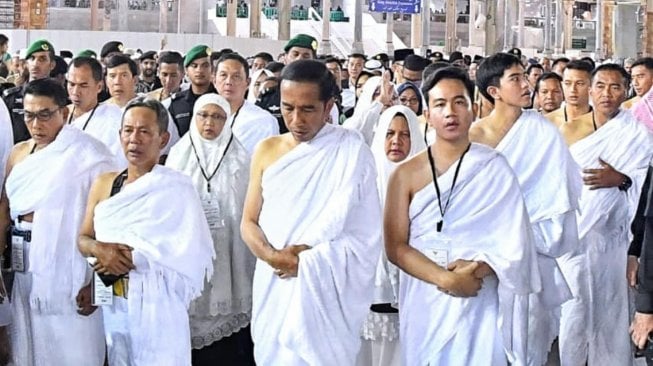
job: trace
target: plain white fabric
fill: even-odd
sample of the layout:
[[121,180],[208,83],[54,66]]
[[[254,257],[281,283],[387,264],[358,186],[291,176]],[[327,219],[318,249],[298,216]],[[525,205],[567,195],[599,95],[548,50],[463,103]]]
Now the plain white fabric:
[[124,169],[127,167],[127,161],[121,145],[120,134],[122,115],[122,110],[116,104],[104,103],[98,105],[95,111],[89,111],[81,115],[72,121],[71,125],[85,132],[103,143],[118,160],[119,168]]
[[231,126],[233,133],[251,156],[256,145],[261,141],[269,137],[279,134],[279,125],[277,119],[268,112],[249,101],[245,101],[238,112],[233,112],[233,116],[231,122]]
[[378,195],[374,182],[376,174],[371,153],[358,134],[340,127],[326,124],[311,141],[301,143],[270,166],[262,175],[263,204],[258,222],[271,245],[278,249],[294,244],[307,244],[313,248],[300,253],[298,276],[290,279],[280,279],[269,265],[259,260],[255,270],[252,330],[256,362],[262,365],[353,365],[360,346],[360,330],[372,297],[374,271],[381,249],[381,213]]

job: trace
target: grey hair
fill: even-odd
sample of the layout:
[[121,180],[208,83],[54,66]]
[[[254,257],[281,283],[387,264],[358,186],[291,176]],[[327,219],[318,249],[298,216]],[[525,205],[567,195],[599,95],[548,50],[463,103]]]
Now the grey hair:
[[121,127],[124,122],[124,118],[127,112],[131,109],[137,107],[143,107],[151,110],[155,112],[157,117],[157,124],[159,128],[159,133],[168,132],[169,117],[168,112],[164,106],[157,100],[147,96],[138,96],[130,101],[125,108],[122,116],[121,123]]

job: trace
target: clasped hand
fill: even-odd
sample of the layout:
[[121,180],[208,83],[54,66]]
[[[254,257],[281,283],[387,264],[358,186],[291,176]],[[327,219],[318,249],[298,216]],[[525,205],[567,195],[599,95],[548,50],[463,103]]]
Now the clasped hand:
[[132,248],[124,244],[110,243],[105,243],[97,242],[94,247],[93,254],[97,261],[93,268],[97,272],[102,274],[121,275],[127,273],[131,270],[135,269],[132,259]]
[[298,272],[299,257],[299,253],[306,250],[311,249],[311,247],[304,244],[298,245],[290,245],[280,250],[275,250],[270,259],[266,262],[275,269],[275,274],[283,279],[287,278],[296,277]]
[[482,286],[482,279],[487,276],[493,274],[491,267],[484,262],[478,261],[471,261],[459,259],[448,265],[445,279],[442,285],[438,287],[439,290],[449,295],[456,297],[475,297]]
[[604,188],[617,187],[621,185],[624,180],[624,175],[616,170],[609,164],[600,158],[599,159],[599,164],[603,167],[599,169],[583,169],[584,174],[583,179],[584,184],[588,186],[590,190],[594,190]]

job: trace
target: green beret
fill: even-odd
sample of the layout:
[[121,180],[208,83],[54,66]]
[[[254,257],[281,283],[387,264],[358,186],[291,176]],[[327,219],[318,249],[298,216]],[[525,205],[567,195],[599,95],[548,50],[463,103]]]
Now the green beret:
[[77,57],[84,57],[97,58],[97,55],[95,51],[88,49],[87,49],[80,51],[77,55]]
[[318,42],[314,37],[304,34],[297,34],[294,38],[290,39],[284,48],[284,50],[286,53],[293,47],[298,47],[311,49],[314,53],[317,51]]
[[54,53],[55,52],[54,48],[51,43],[44,39],[40,39],[32,43],[28,48],[26,52],[26,59],[29,59],[32,54],[36,52],[47,51],[45,52],[50,52]]
[[192,63],[195,59],[206,57],[210,57],[212,50],[208,46],[204,45],[197,45],[189,50],[184,59],[184,67],[186,67]]

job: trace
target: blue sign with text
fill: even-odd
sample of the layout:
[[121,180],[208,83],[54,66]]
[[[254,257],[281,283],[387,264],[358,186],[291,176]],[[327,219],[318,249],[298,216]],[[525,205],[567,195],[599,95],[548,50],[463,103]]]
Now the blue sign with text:
[[409,14],[413,14],[420,13],[421,7],[421,0],[370,0],[369,5],[369,10],[373,12],[400,13]]

